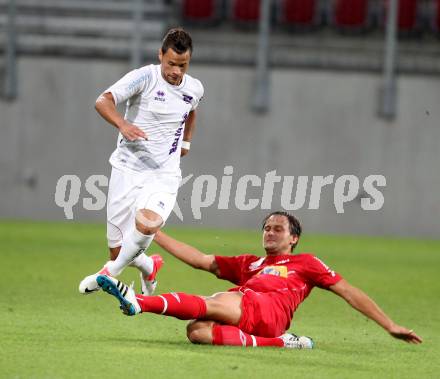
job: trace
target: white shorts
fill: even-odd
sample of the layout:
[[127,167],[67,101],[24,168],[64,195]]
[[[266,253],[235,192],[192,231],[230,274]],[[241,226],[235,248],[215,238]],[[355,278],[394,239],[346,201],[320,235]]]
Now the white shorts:
[[108,245],[110,248],[121,246],[124,236],[135,227],[135,219],[136,211],[140,209],[149,209],[160,215],[164,222],[166,221],[174,207],[181,179],[180,176],[173,176],[161,174],[143,175],[130,174],[119,169],[113,167],[109,184],[107,203],[107,233]]

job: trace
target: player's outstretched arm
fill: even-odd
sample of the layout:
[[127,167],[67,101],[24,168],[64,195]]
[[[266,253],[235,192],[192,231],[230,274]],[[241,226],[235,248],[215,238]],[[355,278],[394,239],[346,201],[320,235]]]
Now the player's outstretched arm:
[[95,103],[95,108],[98,113],[109,123],[116,127],[127,140],[132,141],[140,138],[147,139],[146,134],[142,130],[126,121],[118,112],[114,101],[113,96],[109,91],[99,96]]
[[218,270],[219,270],[214,256],[205,254],[193,247],[171,237],[162,231],[158,231],[155,235],[154,241],[161,247],[169,253],[185,263],[195,268],[207,271],[217,275],[219,274]]
[[383,327],[390,335],[396,338],[401,339],[409,343],[417,344],[422,342],[422,339],[411,330],[394,323],[376,303],[361,290],[349,284],[346,280],[343,279],[334,285],[330,286],[330,290],[343,298],[354,308]]

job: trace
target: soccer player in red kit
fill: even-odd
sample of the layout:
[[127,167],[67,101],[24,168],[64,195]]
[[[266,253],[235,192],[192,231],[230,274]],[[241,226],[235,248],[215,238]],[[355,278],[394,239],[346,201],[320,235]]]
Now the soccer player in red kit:
[[293,215],[285,212],[273,212],[264,219],[263,226],[263,246],[266,252],[266,256],[242,255],[230,257],[207,255],[190,246],[176,240],[162,232],[156,234],[155,241],[168,252],[184,262],[195,268],[211,272],[221,279],[229,280],[237,286],[226,292],[221,292],[208,297],[199,296],[182,293],[172,293],[153,296],[135,295],[133,289],[113,278],[103,275],[99,276],[97,280],[100,286],[107,292],[118,298],[123,312],[128,315],[133,315],[143,312],[162,314],[192,321],[187,326],[187,336],[192,343],[244,346],[273,346],[295,348],[313,348],[313,341],[308,337],[300,337],[286,332],[289,328],[295,311],[299,305],[310,293],[314,287],[330,290],[344,299],[354,308],[380,325],[392,336],[410,343],[421,343],[422,339],[412,331],[395,323],[361,290],[351,285],[319,259],[311,254],[291,254],[301,236],[301,225]]

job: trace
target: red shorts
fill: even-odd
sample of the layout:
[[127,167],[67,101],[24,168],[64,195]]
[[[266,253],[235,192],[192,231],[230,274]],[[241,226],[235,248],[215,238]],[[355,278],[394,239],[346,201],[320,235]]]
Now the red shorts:
[[277,337],[283,334],[290,326],[290,317],[287,313],[280,300],[280,294],[272,292],[265,293],[257,292],[245,288],[243,292],[242,303],[242,315],[238,327],[243,331],[249,334],[264,337]]

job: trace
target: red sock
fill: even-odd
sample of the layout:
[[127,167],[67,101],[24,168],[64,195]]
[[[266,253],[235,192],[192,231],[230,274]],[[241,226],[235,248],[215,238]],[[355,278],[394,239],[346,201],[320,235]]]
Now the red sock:
[[273,338],[261,337],[248,334],[244,332],[235,326],[222,325],[214,324],[212,331],[213,339],[212,344],[215,345],[242,346],[248,346],[252,347],[261,346],[268,346],[283,347],[284,343],[281,339],[277,337]]
[[147,312],[172,316],[183,320],[200,319],[206,317],[206,305],[205,300],[201,297],[193,295],[189,295],[184,293],[170,293],[156,296],[152,296],[136,295],[136,298],[141,308],[142,312]]

